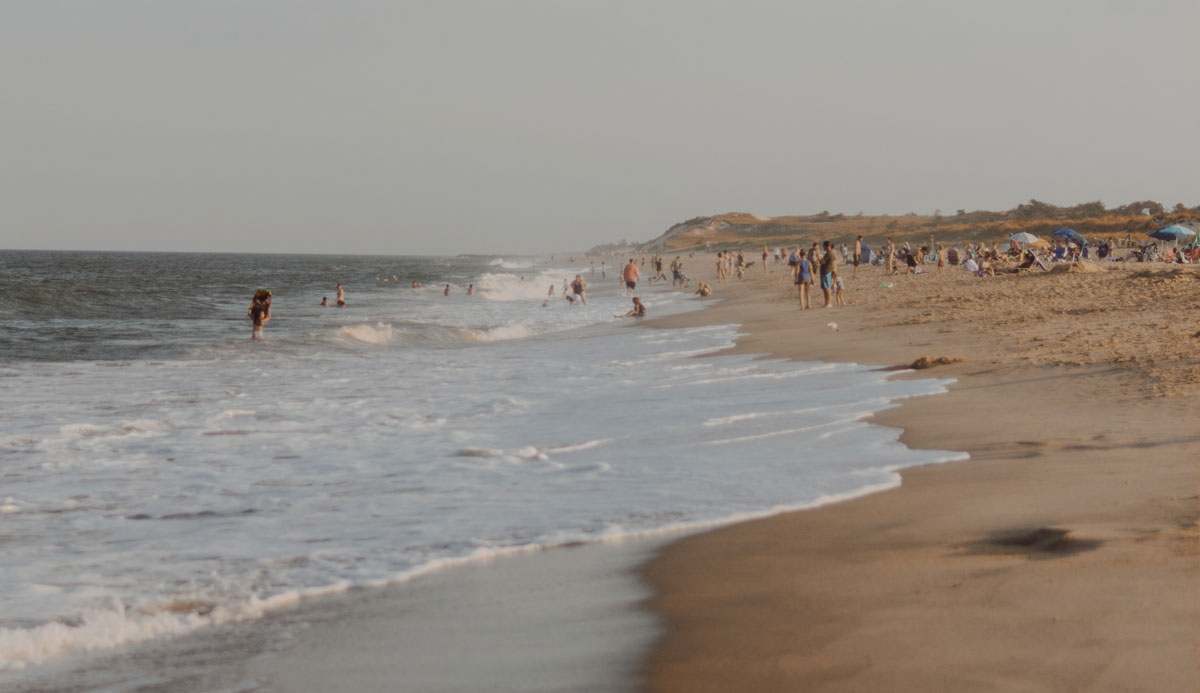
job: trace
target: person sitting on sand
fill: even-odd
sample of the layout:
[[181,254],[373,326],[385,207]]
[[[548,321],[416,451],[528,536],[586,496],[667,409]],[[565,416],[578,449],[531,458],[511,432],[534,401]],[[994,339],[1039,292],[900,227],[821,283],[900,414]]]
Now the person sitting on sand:
[[699,282],[698,290],[694,293],[703,297],[707,297],[711,295],[712,291],[711,287],[705,282]]
[[248,316],[251,318],[253,327],[252,332],[252,339],[258,340],[263,339],[263,327],[271,318],[270,311],[272,296],[270,291],[265,289],[260,288],[254,294],[251,305],[248,310]]
[[646,313],[646,306],[641,302],[640,297],[632,297],[633,307],[630,311],[623,315],[614,315],[614,317],[624,318],[629,317],[636,317],[638,318],[645,317]]

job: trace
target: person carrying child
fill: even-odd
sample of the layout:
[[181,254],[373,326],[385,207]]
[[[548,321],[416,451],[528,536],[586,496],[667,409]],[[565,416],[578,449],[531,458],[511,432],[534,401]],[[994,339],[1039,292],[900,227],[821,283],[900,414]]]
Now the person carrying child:
[[265,289],[260,288],[254,294],[251,305],[248,310],[248,315],[251,319],[253,324],[252,339],[263,339],[263,325],[270,320],[270,309],[272,296],[270,291]]

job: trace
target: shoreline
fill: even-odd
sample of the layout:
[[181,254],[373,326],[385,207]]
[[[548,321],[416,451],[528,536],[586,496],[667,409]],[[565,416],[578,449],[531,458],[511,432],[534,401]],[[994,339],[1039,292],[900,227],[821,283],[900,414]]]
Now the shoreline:
[[[1200,475],[1188,462],[1200,457],[1200,438],[1186,428],[1186,413],[1198,403],[1186,359],[1168,399],[1156,368],[1180,368],[1180,361],[1061,357],[1066,348],[1000,322],[1000,330],[952,308],[936,316],[949,291],[955,301],[1006,291],[1046,290],[1037,276],[982,280],[949,274],[882,281],[880,268],[861,268],[846,308],[798,311],[784,273],[714,286],[730,298],[702,314],[705,323],[733,313],[746,332],[732,352],[768,354],[775,357],[896,365],[941,356],[967,360],[899,377],[954,377],[947,394],[908,399],[866,420],[901,429],[900,441],[911,448],[967,451],[970,461],[903,468],[901,487],[831,505],[743,523],[678,539],[641,568],[656,595],[647,606],[664,620],[666,632],[644,660],[644,676],[651,691],[978,690],[1012,687],[1024,690],[1121,689],[1191,690],[1200,688],[1200,601],[1193,596],[1200,569]],[[686,327],[699,313],[658,319],[647,326]],[[1096,327],[1063,319],[1077,334]],[[1122,278],[1156,282],[1160,277],[1126,273]],[[935,298],[921,306],[919,291]]]

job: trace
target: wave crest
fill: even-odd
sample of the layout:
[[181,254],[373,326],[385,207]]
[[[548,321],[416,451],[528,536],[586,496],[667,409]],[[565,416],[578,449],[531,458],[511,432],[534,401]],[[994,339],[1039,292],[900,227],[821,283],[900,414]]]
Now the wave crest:
[[380,322],[374,326],[368,325],[350,325],[341,327],[338,334],[342,338],[369,344],[384,344],[392,340],[393,334],[393,329],[391,325]]

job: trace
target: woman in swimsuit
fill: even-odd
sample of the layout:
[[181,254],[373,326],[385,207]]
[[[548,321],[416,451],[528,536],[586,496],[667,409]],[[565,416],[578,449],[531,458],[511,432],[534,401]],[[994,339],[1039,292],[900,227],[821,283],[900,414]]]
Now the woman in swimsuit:
[[797,285],[801,309],[806,309],[811,308],[810,295],[810,290],[809,288],[813,281],[813,266],[807,255],[807,251],[800,249],[799,260],[795,283]]
[[577,274],[574,281],[570,285],[573,293],[577,296],[583,305],[587,305],[586,292],[587,282],[582,279],[581,275]]

